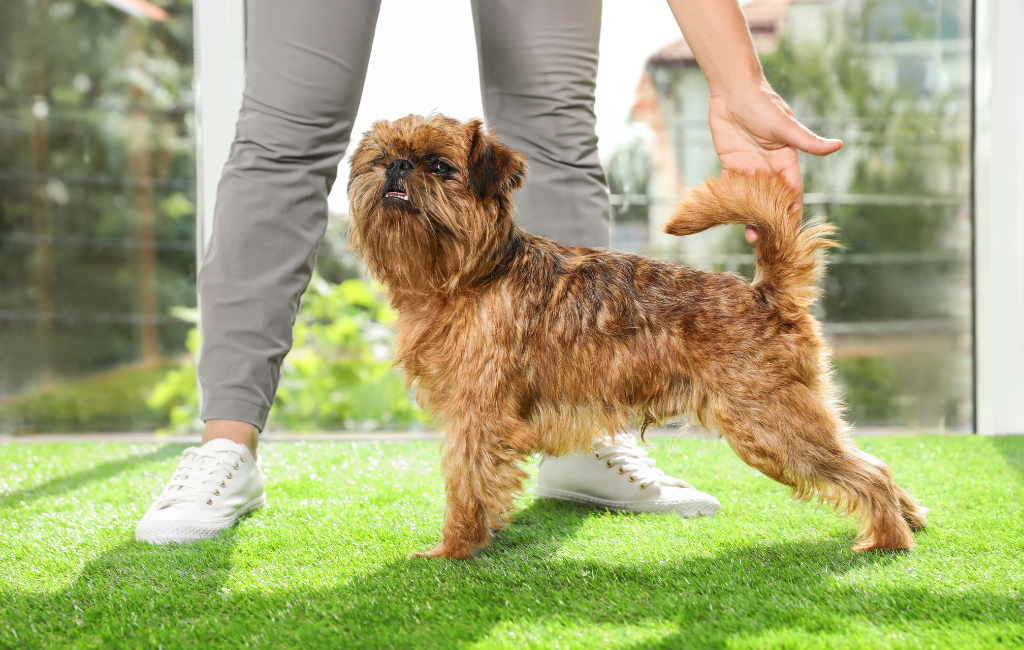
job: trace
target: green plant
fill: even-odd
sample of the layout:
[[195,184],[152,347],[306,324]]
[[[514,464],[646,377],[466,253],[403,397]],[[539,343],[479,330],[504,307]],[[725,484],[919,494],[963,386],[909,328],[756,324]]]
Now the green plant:
[[[402,380],[391,367],[393,332],[387,325],[395,318],[379,293],[363,280],[352,279],[333,285],[316,274],[307,290],[293,329],[294,345],[283,365],[280,385],[270,416],[275,427],[293,431],[348,429],[415,428],[427,421],[410,399]],[[201,428],[194,359],[169,372],[148,399],[151,408],[168,412],[172,429],[181,430]],[[197,335],[193,329],[187,343],[194,354],[198,347]]]
[[199,417],[199,405],[196,374],[195,358],[199,345],[198,329],[194,328],[189,331],[185,345],[191,355],[185,362],[167,372],[161,381],[153,388],[147,399],[147,404],[151,410],[166,414],[170,427],[176,430],[197,430],[202,428],[202,423]]
[[405,427],[423,422],[423,416],[410,401],[403,382],[391,367],[393,332],[387,325],[396,317],[382,300],[382,296],[363,280],[349,280],[333,285],[315,275],[306,293],[293,333],[295,344],[285,361],[281,383],[271,415],[278,426],[292,430],[355,428]]
[[165,382],[169,370],[173,373],[174,365],[165,364],[155,367],[127,366],[63,384],[56,388],[0,401],[0,433],[72,433],[114,431],[146,431],[166,426],[168,422],[167,414],[147,407],[148,398],[154,386]]

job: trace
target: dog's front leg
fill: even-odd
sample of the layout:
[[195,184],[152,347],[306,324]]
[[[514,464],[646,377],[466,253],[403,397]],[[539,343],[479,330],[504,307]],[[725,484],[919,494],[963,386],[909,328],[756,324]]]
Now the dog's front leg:
[[522,421],[493,414],[471,418],[467,414],[455,421],[450,421],[445,434],[445,448],[441,464],[445,473],[446,505],[441,542],[434,548],[421,553],[412,553],[410,557],[445,557],[455,559],[469,558],[489,541],[493,530],[503,527],[512,508],[514,495],[520,490],[524,479],[529,475],[520,467],[532,447],[533,434]]

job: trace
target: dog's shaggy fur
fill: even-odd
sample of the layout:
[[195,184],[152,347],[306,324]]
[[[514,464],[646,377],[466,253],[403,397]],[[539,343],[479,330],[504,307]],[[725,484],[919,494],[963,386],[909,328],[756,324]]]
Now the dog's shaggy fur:
[[487,542],[493,530],[504,525],[525,475],[520,465],[531,451],[560,455],[589,448],[596,433],[608,435],[637,423],[644,425],[681,414],[723,436],[743,461],[791,488],[798,499],[819,498],[862,519],[857,550],[906,549],[914,545],[911,530],[925,526],[925,510],[894,481],[887,465],[858,449],[846,432],[819,323],[809,314],[832,228],[817,221],[802,225],[790,208],[795,196],[782,180],[762,175],[711,179],[681,202],[667,225],[667,233],[686,236],[723,223],[748,224],[758,229],[757,276],[753,284],[733,274],[704,272],[633,254],[562,245],[522,230],[513,219],[513,194],[526,178],[526,159],[485,131],[479,121],[462,122],[436,115],[376,123],[353,155],[349,194],[353,220],[352,241],[373,276],[384,284],[398,316],[397,364],[416,387],[421,405],[443,422],[447,505],[441,543],[424,555],[466,559]]

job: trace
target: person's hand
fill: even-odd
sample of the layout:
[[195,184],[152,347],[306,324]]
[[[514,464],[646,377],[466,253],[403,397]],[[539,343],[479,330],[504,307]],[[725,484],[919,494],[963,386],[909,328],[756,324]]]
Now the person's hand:
[[[830,154],[842,148],[841,140],[820,138],[795,119],[791,110],[784,100],[775,93],[766,81],[758,85],[753,85],[712,95],[709,114],[709,122],[716,151],[721,161],[724,175],[731,173],[751,173],[760,169],[782,175],[799,196],[792,207],[794,211],[802,208],[803,185],[798,161],[797,150],[821,156]],[[746,240],[753,244],[758,238],[756,231],[748,226],[746,230]]]

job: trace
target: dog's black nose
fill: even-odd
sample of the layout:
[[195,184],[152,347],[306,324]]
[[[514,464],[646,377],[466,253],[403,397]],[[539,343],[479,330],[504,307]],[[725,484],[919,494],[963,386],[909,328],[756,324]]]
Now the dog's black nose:
[[407,159],[399,158],[389,162],[386,169],[386,174],[389,176],[401,178],[408,174],[413,168],[413,163]]

